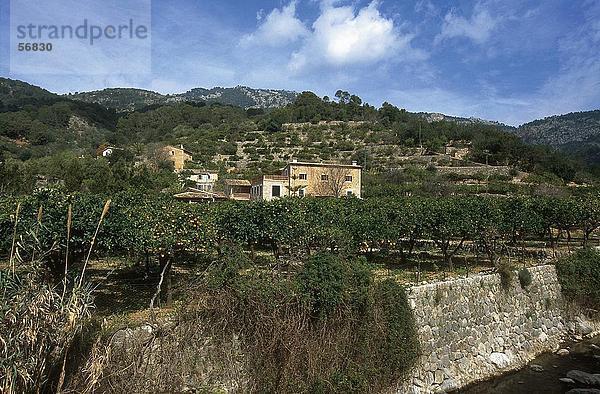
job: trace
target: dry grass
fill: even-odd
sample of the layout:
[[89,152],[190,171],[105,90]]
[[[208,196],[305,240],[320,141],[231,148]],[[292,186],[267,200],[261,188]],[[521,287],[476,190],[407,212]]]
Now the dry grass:
[[[92,306],[90,289],[85,287],[75,287],[63,297],[55,287],[47,283],[45,270],[39,262],[24,263],[17,254],[15,262],[22,266],[18,273],[0,271],[0,283],[3,290],[0,296],[0,367],[0,391],[7,394],[12,393],[37,392],[46,390],[53,391],[60,391],[60,379],[66,354],[83,322],[89,316]],[[23,268],[26,263],[29,269]]]

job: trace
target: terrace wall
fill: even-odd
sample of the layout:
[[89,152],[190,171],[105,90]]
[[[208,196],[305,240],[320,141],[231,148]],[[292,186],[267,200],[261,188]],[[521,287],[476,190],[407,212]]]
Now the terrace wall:
[[428,284],[410,288],[408,298],[415,317],[422,349],[422,355],[408,380],[399,391],[417,393],[444,392],[456,389],[476,381],[492,377],[510,370],[521,368],[541,353],[556,350],[573,324],[568,322],[554,265],[546,265],[529,269],[534,280],[526,289],[522,288],[518,279],[514,278],[507,291],[503,287],[498,274],[476,276],[468,278]]

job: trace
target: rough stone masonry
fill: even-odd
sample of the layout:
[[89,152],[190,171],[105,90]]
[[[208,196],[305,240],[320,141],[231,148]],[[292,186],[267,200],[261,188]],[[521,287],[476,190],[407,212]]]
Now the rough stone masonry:
[[532,275],[532,283],[524,290],[516,277],[507,289],[503,288],[499,274],[475,276],[468,278],[417,286],[409,289],[409,302],[414,311],[422,353],[407,382],[402,385],[398,392],[427,393],[444,392],[462,387],[470,383],[498,375],[506,371],[522,367],[542,352],[556,350],[569,329],[565,316],[563,300],[554,265],[545,265],[529,269]]

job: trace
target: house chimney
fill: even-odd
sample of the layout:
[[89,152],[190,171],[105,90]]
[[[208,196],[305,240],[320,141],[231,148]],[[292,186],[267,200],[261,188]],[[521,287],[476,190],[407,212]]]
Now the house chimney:
[[297,163],[297,159],[292,159],[292,163]]
[[352,165],[355,166],[357,165],[357,161],[352,161]]
[[183,151],[184,147],[183,144],[180,144],[180,149],[182,149]]

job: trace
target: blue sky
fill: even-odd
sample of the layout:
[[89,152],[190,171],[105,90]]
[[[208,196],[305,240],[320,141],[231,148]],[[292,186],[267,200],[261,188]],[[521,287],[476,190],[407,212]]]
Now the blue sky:
[[[400,1],[280,0],[233,1],[217,0],[151,1],[151,72],[140,72],[148,59],[136,56],[140,64],[120,65],[115,55],[107,56],[110,46],[102,47],[102,54],[83,53],[72,61],[83,65],[58,74],[29,72],[10,66],[9,22],[11,11],[7,0],[2,0],[0,11],[0,75],[24,80],[56,92],[92,90],[108,87],[139,87],[165,93],[181,92],[196,87],[248,85],[254,87],[313,91],[320,95],[333,95],[337,89],[349,90],[378,107],[384,100],[412,111],[426,111],[491,119],[515,125],[549,115],[600,108],[600,0],[460,0],[454,1],[414,0]],[[73,14],[72,0],[50,0],[36,4],[37,13]],[[97,8],[102,4],[102,14],[108,19],[126,15],[122,1],[96,2],[81,0],[77,4],[88,2]],[[94,67],[92,72],[85,72],[87,67]]]

